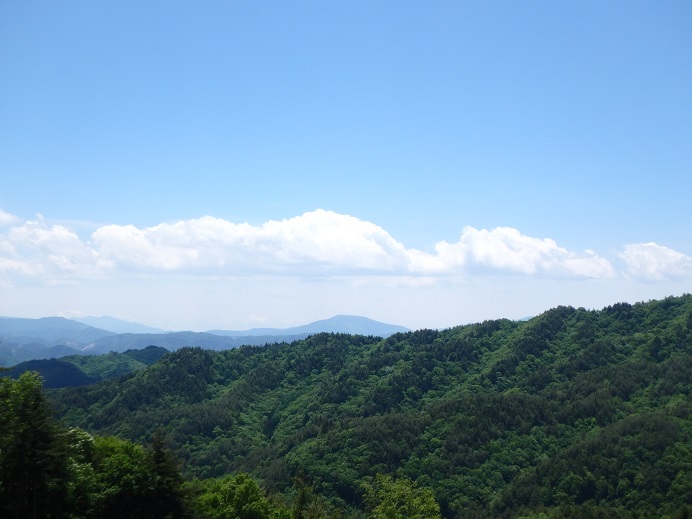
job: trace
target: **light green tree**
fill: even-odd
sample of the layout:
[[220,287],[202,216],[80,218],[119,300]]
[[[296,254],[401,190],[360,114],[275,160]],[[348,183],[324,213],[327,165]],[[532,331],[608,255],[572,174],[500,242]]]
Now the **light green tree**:
[[364,484],[365,494],[364,498],[368,513],[368,517],[375,519],[422,519],[441,518],[440,508],[431,490],[426,487],[418,487],[416,483],[406,478],[401,478],[394,480],[391,476],[378,474],[372,482]]
[[197,508],[204,516],[213,519],[270,519],[289,516],[288,510],[276,510],[268,500],[256,481],[247,474],[241,473],[234,475],[229,475],[219,479],[202,481],[203,491],[197,502]]

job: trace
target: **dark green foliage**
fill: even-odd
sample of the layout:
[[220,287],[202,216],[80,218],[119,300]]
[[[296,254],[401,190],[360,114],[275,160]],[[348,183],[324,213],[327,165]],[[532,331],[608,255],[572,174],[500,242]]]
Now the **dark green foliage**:
[[123,353],[123,355],[131,358],[139,362],[148,366],[153,364],[170,351],[162,347],[152,345],[142,349],[138,349],[128,350]]
[[319,334],[298,342],[217,352],[188,347],[166,356],[151,367],[112,381],[52,393],[69,423],[97,433],[115,435],[144,443],[161,426],[190,476],[209,479],[243,471],[262,481],[269,490],[292,495],[296,476],[343,511],[364,507],[363,481],[381,474],[431,489],[444,517],[530,516],[557,517],[587,517],[672,516],[687,506],[692,486],[692,295],[646,303],[616,304],[599,312],[560,306],[526,322],[497,320],[440,331],[428,330],[395,334],[386,339],[338,334]]
[[184,508],[184,499],[182,491],[183,480],[177,459],[167,445],[164,434],[161,430],[157,430],[154,434],[148,449],[146,458],[150,480],[148,484],[154,488],[151,498],[151,509],[160,517],[175,518],[183,516]]
[[13,517],[19,519],[61,517],[64,511],[62,506],[67,478],[67,444],[61,430],[52,417],[52,412],[43,394],[41,380],[35,372],[25,372],[16,381],[6,378],[0,378],[0,510],[3,517]]
[[36,372],[25,372],[16,381],[6,377],[0,379],[0,512],[3,517],[22,519],[68,518],[100,519],[130,517],[159,519],[174,519],[187,517],[186,499],[182,492],[182,477],[175,457],[167,447],[161,434],[155,434],[148,450],[125,440],[109,437],[93,437],[80,429],[67,429],[55,420],[44,396],[40,378]]

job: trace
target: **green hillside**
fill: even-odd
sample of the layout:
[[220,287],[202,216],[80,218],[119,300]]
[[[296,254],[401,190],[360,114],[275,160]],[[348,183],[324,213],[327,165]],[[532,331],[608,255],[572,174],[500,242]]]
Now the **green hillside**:
[[61,360],[73,364],[82,370],[85,374],[98,380],[112,378],[128,373],[143,369],[153,364],[163,356],[169,352],[167,349],[156,346],[148,346],[147,348],[128,350],[122,353],[111,352],[103,355],[75,355],[61,358]]
[[42,359],[22,362],[13,367],[0,372],[0,376],[7,376],[16,379],[23,373],[31,371],[39,373],[43,380],[43,387],[50,389],[88,385],[100,380],[111,378],[143,369],[152,364],[169,352],[165,349],[154,345],[140,350],[129,350],[123,353],[112,352],[102,355],[72,355],[60,358]]
[[81,388],[62,389],[50,395],[66,423],[91,432],[145,442],[162,426],[189,477],[210,478],[236,472],[249,472],[271,491],[290,492],[298,477],[337,506],[352,510],[364,508],[364,491],[378,474],[412,480],[432,491],[445,517],[609,517],[674,517],[692,503],[692,295],[632,305],[621,303],[596,311],[561,306],[525,322],[497,320],[440,331],[426,330],[395,334],[386,339],[338,334],[319,334],[294,343],[220,351],[185,348],[136,373]]
[[20,363],[13,367],[0,372],[0,376],[4,376],[17,379],[25,372],[39,372],[43,380],[43,387],[50,389],[66,387],[73,387],[87,385],[99,380],[91,377],[78,367],[72,363],[62,360],[53,358],[49,359],[31,360]]

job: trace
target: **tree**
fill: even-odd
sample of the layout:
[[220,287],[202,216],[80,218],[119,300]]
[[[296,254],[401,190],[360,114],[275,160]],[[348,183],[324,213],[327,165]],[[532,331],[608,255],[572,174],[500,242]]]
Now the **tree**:
[[229,475],[219,479],[200,481],[202,491],[198,498],[196,508],[201,512],[203,516],[212,519],[268,519],[278,517],[283,518],[290,517],[288,511],[273,507],[255,480],[245,473],[241,473],[234,475]]
[[406,478],[394,479],[387,475],[377,474],[373,483],[365,483],[365,503],[369,511],[368,517],[375,519],[420,519],[441,518],[440,508],[431,490],[426,487],[418,487],[416,483]]
[[147,453],[141,446],[113,437],[98,437],[94,438],[94,448],[92,464],[95,475],[95,481],[93,498],[94,504],[94,512],[93,516],[104,519],[128,517],[148,518],[150,509],[149,503],[151,483],[151,477],[147,461]]
[[151,480],[151,508],[153,516],[165,518],[175,518],[183,516],[184,506],[184,501],[181,488],[183,480],[177,460],[171,450],[167,447],[163,432],[159,429],[154,434],[148,450],[148,464]]
[[94,480],[89,490],[92,494],[93,510],[93,517],[101,519],[129,517],[136,517],[142,519],[174,519],[185,517],[185,503],[181,492],[182,478],[175,459],[165,445],[162,435],[155,434],[150,447],[146,449],[139,445],[113,437],[95,437],[93,443],[92,467]]
[[66,501],[65,497],[68,451],[65,432],[54,419],[43,392],[41,379],[36,372],[25,372],[15,381],[4,377],[0,378],[0,509],[5,517],[26,518],[47,518],[60,517],[65,511]]

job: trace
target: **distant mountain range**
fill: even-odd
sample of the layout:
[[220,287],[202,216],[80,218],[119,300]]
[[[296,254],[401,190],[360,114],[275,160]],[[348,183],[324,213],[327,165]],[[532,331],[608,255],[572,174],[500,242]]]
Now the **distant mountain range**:
[[120,334],[123,333],[166,333],[166,330],[161,329],[130,321],[126,321],[108,316],[94,317],[93,315],[81,318],[72,318],[72,320],[97,328]]
[[362,316],[338,315],[328,319],[321,320],[305,325],[281,329],[277,328],[257,328],[241,331],[211,330],[207,332],[215,335],[232,336],[260,336],[293,335],[312,334],[324,332],[341,333],[387,337],[395,333],[403,333],[411,330],[402,326],[388,324],[380,322]]
[[28,341],[45,344],[50,346],[59,345],[74,346],[95,340],[104,336],[113,335],[113,332],[60,317],[46,317],[37,319],[23,318],[0,317],[0,341],[16,342],[20,343]]
[[[36,319],[0,317],[0,366],[12,366],[28,360],[57,358],[79,354],[100,354],[145,348],[152,345],[162,347],[172,351],[185,346],[199,346],[206,349],[219,350],[235,348],[244,345],[262,345],[267,343],[290,342],[303,339],[310,335],[323,332],[344,333],[388,337],[394,333],[410,331],[404,327],[379,322],[364,317],[340,315],[306,325],[284,329],[270,328],[259,328],[243,331],[216,330],[202,333],[194,332],[168,332],[136,323],[128,322],[109,317],[90,317],[77,320],[54,317]],[[126,332],[117,330],[131,330]]]

